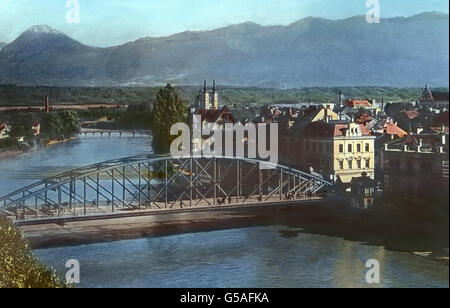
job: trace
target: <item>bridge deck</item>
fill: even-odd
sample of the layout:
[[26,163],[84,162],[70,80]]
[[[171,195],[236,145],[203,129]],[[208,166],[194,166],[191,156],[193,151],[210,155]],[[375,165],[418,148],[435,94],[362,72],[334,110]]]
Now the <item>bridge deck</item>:
[[[164,203],[160,202],[144,208],[132,210],[125,208],[116,208],[114,211],[111,206],[102,205],[95,209],[88,209],[85,215],[84,209],[82,204],[75,207],[70,211],[64,211],[59,213],[55,211],[46,217],[41,218],[31,215],[22,216],[18,219],[13,213],[9,213],[8,217],[19,225],[27,225],[51,223],[55,223],[65,221],[74,221],[95,220],[122,217],[128,217],[170,213],[177,213],[210,210],[217,210],[241,208],[248,208],[258,206],[262,206],[282,204],[297,204],[308,203],[314,201],[321,201],[325,199],[317,196],[298,198],[294,198],[290,200],[282,199],[278,197],[273,197],[267,200],[259,201],[257,195],[247,199],[246,202],[236,202],[236,198],[230,203],[210,205],[206,200],[201,200],[196,206],[190,206],[185,202],[183,207],[165,207]],[[214,203],[213,198],[207,201]]]

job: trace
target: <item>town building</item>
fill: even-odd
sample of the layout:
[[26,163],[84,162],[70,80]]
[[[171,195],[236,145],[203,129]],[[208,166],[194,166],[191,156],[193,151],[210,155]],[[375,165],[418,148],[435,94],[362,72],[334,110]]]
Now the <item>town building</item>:
[[438,189],[443,189],[448,190],[448,163],[449,159],[448,144],[448,127],[442,127],[439,132],[427,129],[420,134],[412,134],[400,139],[385,143],[383,151],[381,153],[380,168],[383,172],[384,186],[385,191],[399,193],[418,195]]
[[280,162],[289,165],[300,168],[304,167],[302,164],[300,155],[302,150],[301,135],[304,130],[309,124],[320,121],[333,121],[339,119],[339,115],[330,108],[326,108],[321,105],[317,105],[313,106],[309,106],[306,108],[302,108],[298,113],[295,119],[290,125],[286,125],[286,121],[281,121],[282,123],[279,128],[279,156]]
[[300,159],[304,168],[308,167],[318,173],[328,176],[332,180],[338,183],[350,183],[353,178],[361,177],[364,173],[373,180],[375,167],[374,150],[374,143],[375,137],[363,125],[339,120],[335,121],[325,120],[310,123],[303,131],[301,135],[301,150]]
[[40,122],[36,121],[35,122],[34,121],[32,125],[32,129],[34,132],[34,136],[39,136],[40,134],[41,127]]
[[372,178],[368,177],[366,173],[363,173],[361,177],[353,178],[351,182],[348,186],[350,192],[349,194],[352,206],[356,208],[363,209],[367,209],[373,206],[376,197],[378,192],[378,185],[377,181],[373,180]]
[[6,123],[0,123],[0,139],[4,139],[9,137],[8,132],[8,127]]
[[433,107],[446,107],[448,110],[449,102],[449,92],[433,91],[427,86],[429,85],[425,85],[424,90],[423,88],[420,96],[419,101],[419,102],[422,106]]
[[[214,124],[218,127],[224,128],[227,123],[233,124],[238,123],[231,111],[227,106],[222,107],[224,108],[218,109],[201,109],[197,111],[194,115],[196,116],[200,116],[200,121],[201,121],[200,125],[202,130],[209,124]],[[199,139],[193,136],[192,141],[192,150],[195,152],[201,150],[205,145],[205,141],[211,137],[211,135],[204,135]],[[193,129],[197,129],[194,126]],[[224,138],[221,139],[224,141]]]

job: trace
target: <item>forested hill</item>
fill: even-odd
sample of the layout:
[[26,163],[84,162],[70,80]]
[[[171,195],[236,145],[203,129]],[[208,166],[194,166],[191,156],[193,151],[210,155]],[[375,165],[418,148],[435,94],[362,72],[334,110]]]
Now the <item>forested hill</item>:
[[[247,107],[276,103],[316,102],[335,101],[340,90],[346,98],[366,98],[389,101],[404,101],[417,100],[422,88],[359,87],[323,88],[279,89],[249,88],[242,88],[219,86],[220,105]],[[0,85],[0,106],[17,106],[40,105],[44,104],[44,96],[49,95],[52,104],[91,104],[95,103],[124,104],[152,104],[160,87],[31,87],[4,85]],[[187,103],[192,104],[201,86],[196,87],[177,87]],[[433,89],[448,91],[448,88]]]

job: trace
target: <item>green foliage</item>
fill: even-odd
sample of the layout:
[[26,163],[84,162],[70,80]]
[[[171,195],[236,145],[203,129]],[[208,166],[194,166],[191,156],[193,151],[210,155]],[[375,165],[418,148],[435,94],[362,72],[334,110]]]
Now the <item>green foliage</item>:
[[129,129],[151,129],[152,125],[151,126],[152,118],[152,112],[151,105],[147,104],[140,104],[138,105],[130,105],[127,109],[121,116],[116,123],[122,128]]
[[41,265],[33,254],[27,242],[24,238],[21,232],[16,229],[6,217],[0,216],[0,288],[62,288],[67,286],[60,281],[56,274],[53,270],[48,269]]
[[83,110],[77,111],[78,115],[81,119],[90,121],[94,121],[98,120],[102,118],[105,118],[112,121],[120,119],[126,111],[127,110],[123,108],[121,109],[99,109]]
[[19,143],[17,140],[17,138],[13,138],[9,137],[9,138],[0,139],[0,149],[8,149],[15,148],[19,147]]
[[42,118],[41,127],[41,133],[44,138],[48,138],[53,139],[60,140],[72,137],[78,132],[79,128],[79,119],[77,113],[73,111],[69,111],[65,110],[67,111],[56,112],[44,114]]
[[[417,100],[421,92],[420,88],[365,87],[322,87],[287,89],[253,88],[225,87],[219,87],[219,92],[221,104],[236,108],[258,106],[275,103],[314,102],[334,101],[340,90],[346,98],[368,98],[389,101],[404,101]],[[0,85],[0,106],[43,106],[45,96],[50,95],[52,105],[71,104],[122,104],[126,105],[147,104],[153,104],[159,88],[153,87],[27,87],[8,85]],[[181,95],[187,99],[188,104],[193,103],[202,84],[198,86],[183,86],[177,87]],[[448,88],[436,88],[435,91],[448,91]]]
[[33,120],[31,115],[29,114],[20,114],[14,118],[11,124],[11,129],[8,135],[12,138],[18,139],[24,137],[24,141],[27,143],[32,143],[32,142],[34,138],[34,132],[32,128],[32,126]]
[[177,136],[170,136],[170,129],[173,124],[181,122],[186,122],[188,117],[187,112],[187,106],[178,93],[169,83],[165,88],[160,89],[157,95],[156,100],[153,106],[152,122],[153,146],[155,153],[168,153],[170,149],[170,144]]

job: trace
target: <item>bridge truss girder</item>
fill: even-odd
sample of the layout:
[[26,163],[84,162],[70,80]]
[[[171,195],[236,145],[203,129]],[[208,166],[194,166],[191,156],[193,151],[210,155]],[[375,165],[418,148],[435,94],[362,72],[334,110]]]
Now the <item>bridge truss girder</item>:
[[[283,166],[251,159],[228,157],[193,157],[175,158],[167,156],[145,155],[108,161],[69,171],[30,185],[0,198],[0,211],[16,220],[41,219],[55,217],[69,217],[89,215],[98,215],[118,212],[201,207],[215,207],[223,205],[243,204],[274,201],[307,196],[310,197],[332,185],[331,183],[307,173]],[[263,163],[265,167],[269,166],[273,169],[261,169]]]

